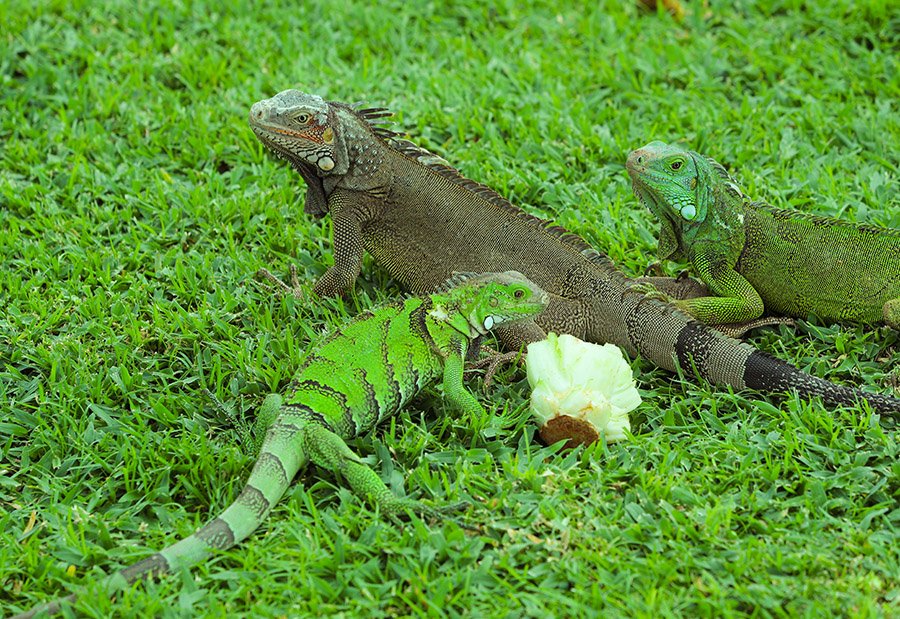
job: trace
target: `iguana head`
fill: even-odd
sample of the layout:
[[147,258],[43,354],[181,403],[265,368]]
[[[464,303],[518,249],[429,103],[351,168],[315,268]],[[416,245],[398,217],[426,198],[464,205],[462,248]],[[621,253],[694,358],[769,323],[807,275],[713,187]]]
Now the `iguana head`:
[[330,176],[338,176],[346,173],[350,164],[346,146],[342,139],[337,107],[318,96],[308,94],[295,90],[285,90],[271,98],[259,101],[250,108],[249,121],[251,128],[263,144],[278,156],[287,160],[301,174],[308,188],[304,212],[317,216],[323,216],[328,210],[324,179]]
[[295,165],[310,166],[320,175],[345,173],[347,168],[346,153],[338,152],[334,115],[328,103],[320,97],[295,90],[285,90],[271,98],[259,101],[251,107],[249,121],[251,128],[266,147]]
[[543,311],[549,302],[549,295],[519,272],[508,272],[479,274],[469,273],[455,273],[446,283],[442,291],[434,295],[435,306],[431,311],[432,317],[439,319],[443,316],[460,331],[471,337],[485,334],[496,326],[534,317]]
[[689,225],[705,222],[712,192],[711,168],[706,158],[675,145],[669,145],[659,141],[654,141],[630,153],[626,163],[626,168],[632,180],[635,194],[660,220],[659,259],[665,259],[671,257],[679,252],[681,233]]

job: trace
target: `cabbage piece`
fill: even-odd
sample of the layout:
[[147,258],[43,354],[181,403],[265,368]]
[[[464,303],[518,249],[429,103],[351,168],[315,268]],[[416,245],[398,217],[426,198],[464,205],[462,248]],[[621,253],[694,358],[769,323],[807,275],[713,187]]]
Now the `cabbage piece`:
[[622,440],[630,429],[628,413],[642,403],[630,367],[619,348],[611,344],[599,345],[586,342],[567,334],[559,335],[549,333],[547,339],[530,344],[527,348],[526,366],[528,382],[532,388],[530,408],[540,427],[541,436],[547,444],[568,439],[567,447],[595,442],[603,434],[608,442]]

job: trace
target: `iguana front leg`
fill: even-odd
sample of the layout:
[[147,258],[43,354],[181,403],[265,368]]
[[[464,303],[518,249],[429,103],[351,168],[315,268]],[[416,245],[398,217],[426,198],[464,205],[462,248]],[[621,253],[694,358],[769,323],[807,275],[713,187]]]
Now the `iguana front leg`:
[[[360,272],[364,253],[363,241],[361,228],[367,210],[363,201],[353,194],[334,192],[329,199],[328,204],[332,218],[334,265],[328,269],[316,283],[313,290],[316,295],[324,297],[337,296],[346,292],[352,287]],[[286,284],[279,278],[264,268],[257,270],[257,276],[269,280],[283,293],[290,294],[298,299],[303,299],[302,287],[297,274],[296,266],[291,265],[291,285]]]
[[332,215],[334,265],[328,269],[314,286],[314,292],[320,296],[336,296],[347,292],[353,285],[361,270],[364,251],[361,223],[364,211],[363,205],[351,197],[335,192],[329,199],[329,205]]
[[464,386],[463,381],[466,341],[460,340],[452,343],[452,349],[444,351],[445,355],[442,382],[445,397],[449,400],[452,406],[467,416],[480,416],[485,414],[484,409],[475,396]]
[[693,264],[699,277],[718,296],[693,298],[674,302],[676,306],[689,313],[702,322],[713,325],[725,323],[746,323],[760,317],[765,309],[762,299],[751,283],[739,273],[724,259],[698,254],[694,256]]

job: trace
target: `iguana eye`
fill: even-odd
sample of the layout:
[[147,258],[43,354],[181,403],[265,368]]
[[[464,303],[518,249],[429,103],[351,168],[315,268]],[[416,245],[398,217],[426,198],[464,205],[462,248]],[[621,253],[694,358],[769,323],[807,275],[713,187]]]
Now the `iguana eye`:
[[294,120],[299,123],[301,124],[305,124],[309,121],[310,117],[309,115],[304,113],[301,113],[294,116]]
[[670,164],[670,168],[674,171],[675,171],[679,170],[682,166],[683,165],[683,161],[679,160],[675,160]]
[[525,291],[521,289],[516,289],[513,294],[514,294],[514,298],[518,299],[522,299],[525,295]]

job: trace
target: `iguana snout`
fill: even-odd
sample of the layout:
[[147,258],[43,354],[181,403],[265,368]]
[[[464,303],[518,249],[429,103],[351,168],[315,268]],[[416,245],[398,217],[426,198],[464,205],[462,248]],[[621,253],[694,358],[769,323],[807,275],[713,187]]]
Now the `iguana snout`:
[[642,174],[646,172],[648,163],[653,160],[661,150],[667,147],[666,143],[659,141],[654,141],[641,148],[635,150],[630,153],[626,161],[626,168],[630,176],[634,178],[636,174]]

